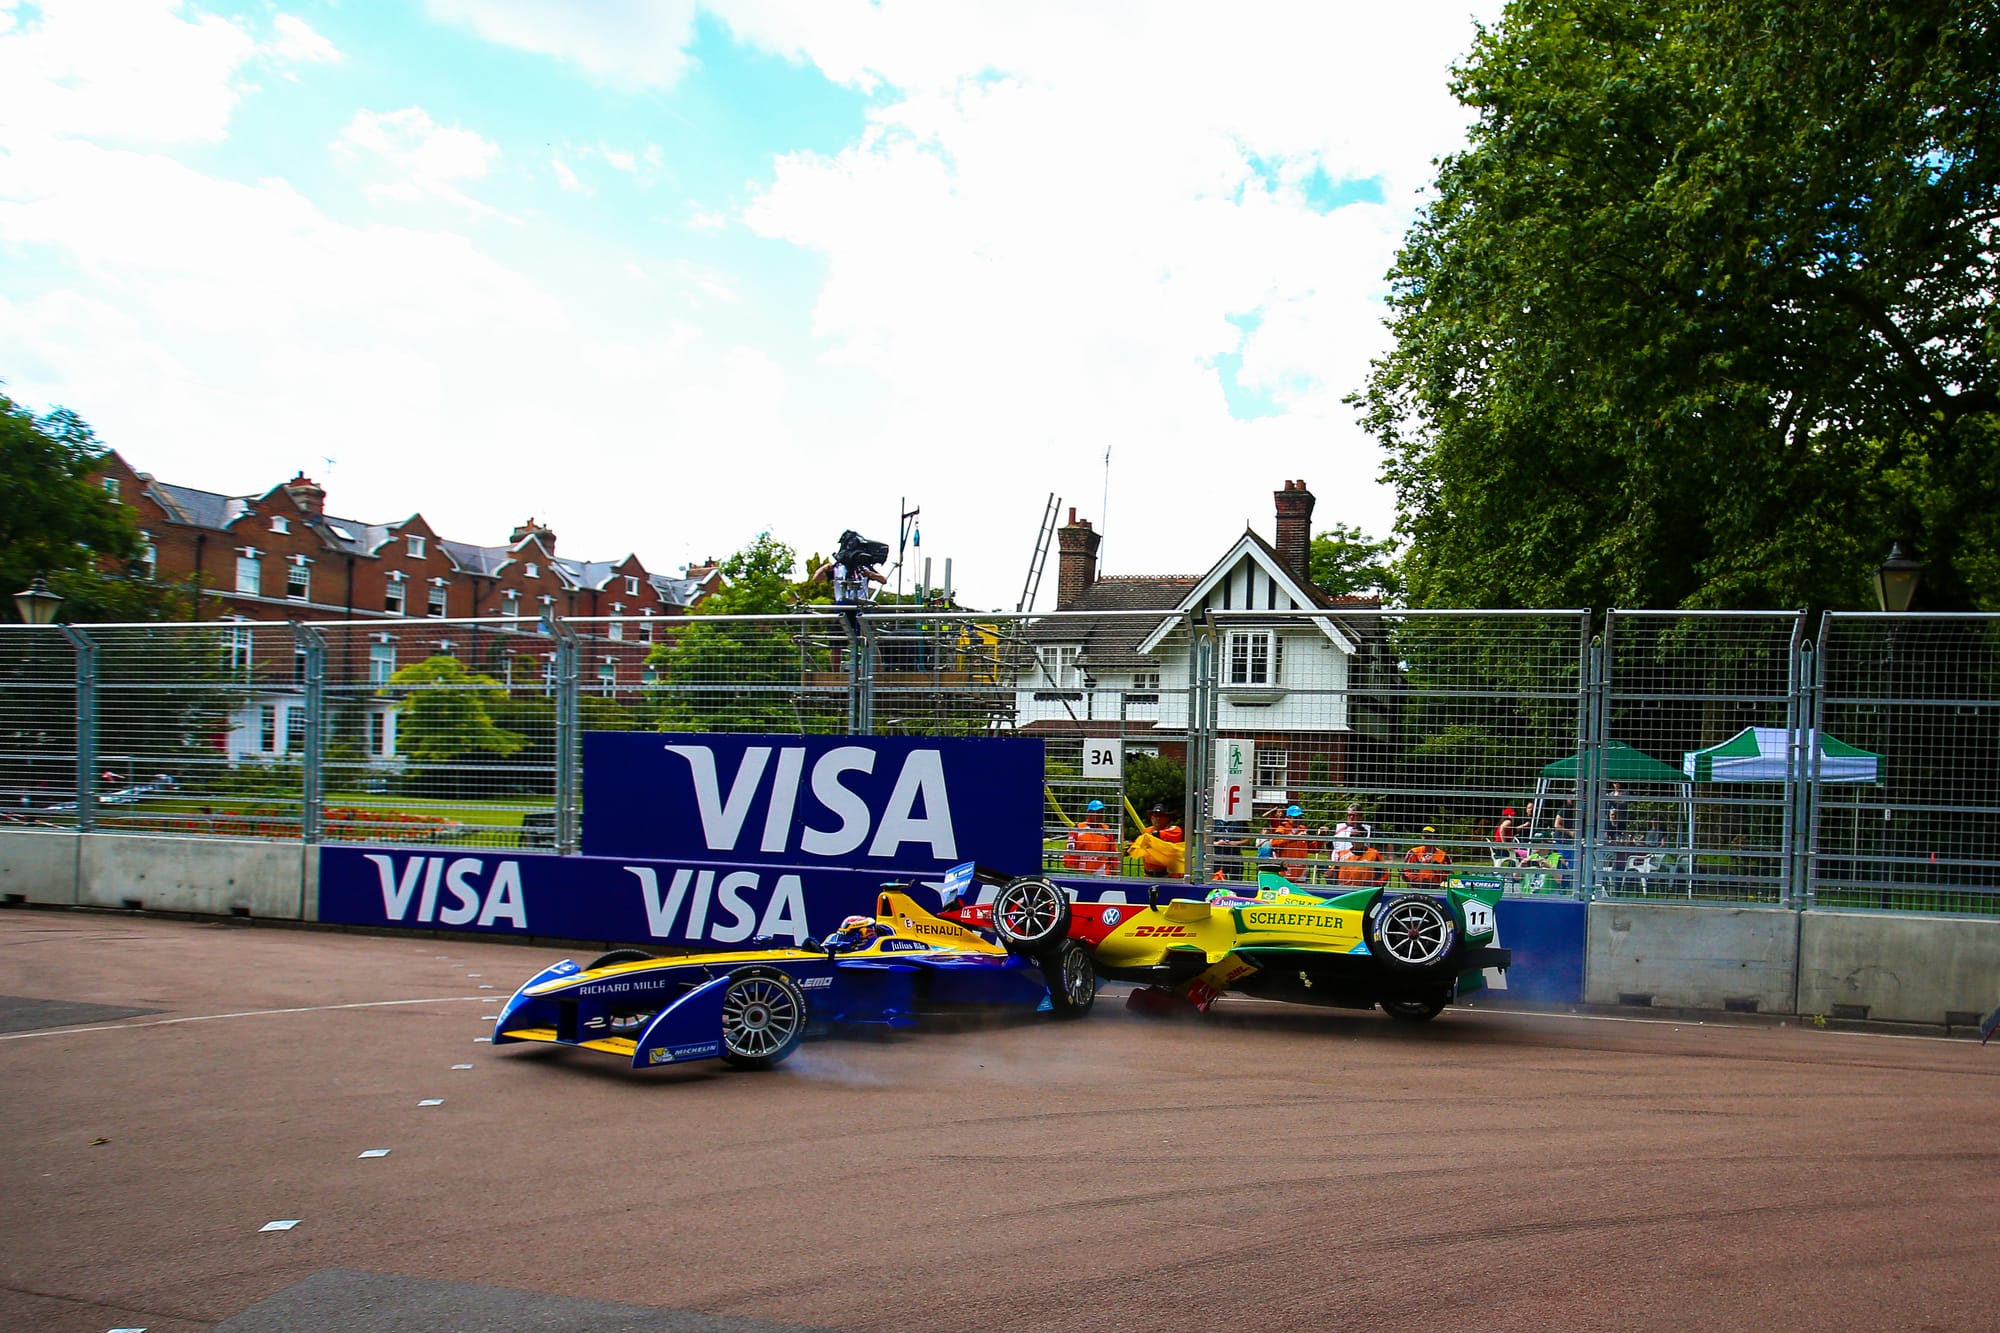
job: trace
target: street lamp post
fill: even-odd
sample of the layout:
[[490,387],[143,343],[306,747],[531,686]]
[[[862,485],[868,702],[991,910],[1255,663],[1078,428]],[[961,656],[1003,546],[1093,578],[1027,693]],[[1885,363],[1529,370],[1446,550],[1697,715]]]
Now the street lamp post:
[[1925,570],[1925,563],[1904,554],[1899,543],[1893,543],[1888,558],[1873,572],[1879,609],[1885,612],[1901,614],[1909,611]]
[[37,575],[32,581],[29,588],[15,593],[13,598],[22,621],[30,625],[45,625],[53,623],[60,605],[65,599],[60,595],[50,590],[44,578]]

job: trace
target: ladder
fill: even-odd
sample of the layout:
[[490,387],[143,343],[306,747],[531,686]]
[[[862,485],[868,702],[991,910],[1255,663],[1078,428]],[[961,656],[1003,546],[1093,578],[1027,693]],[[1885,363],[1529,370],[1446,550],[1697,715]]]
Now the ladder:
[[1037,595],[1049,547],[1056,530],[1060,504],[1060,498],[1052,491],[1048,498],[1022,594],[1016,609],[1017,613],[1031,610]]

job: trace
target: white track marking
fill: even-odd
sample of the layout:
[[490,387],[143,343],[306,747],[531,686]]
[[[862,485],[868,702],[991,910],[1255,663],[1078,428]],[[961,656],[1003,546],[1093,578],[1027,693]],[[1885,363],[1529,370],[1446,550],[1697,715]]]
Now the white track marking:
[[0,1041],[111,1031],[119,1031],[157,1026],[265,1016],[285,1015],[422,1004],[461,1002],[484,1002],[487,997],[473,996],[459,996],[341,1004],[200,1015],[101,1025],[59,1028],[0,1034]]

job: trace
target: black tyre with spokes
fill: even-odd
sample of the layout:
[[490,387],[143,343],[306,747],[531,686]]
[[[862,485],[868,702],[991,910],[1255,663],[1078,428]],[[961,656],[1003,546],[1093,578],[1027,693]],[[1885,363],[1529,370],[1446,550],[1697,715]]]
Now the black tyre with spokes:
[[1067,940],[1071,917],[1070,899],[1066,892],[1050,880],[1031,876],[1011,880],[998,891],[993,904],[995,933],[1003,944],[1014,951],[1036,955],[1053,955],[1061,943]]
[[1408,973],[1432,971],[1446,965],[1457,942],[1457,926],[1444,906],[1435,899],[1418,895],[1380,899],[1369,916],[1368,939],[1370,950],[1388,969]]
[[1048,985],[1052,1012],[1057,1018],[1072,1019],[1081,1017],[1093,1007],[1097,994],[1097,976],[1087,950],[1075,941],[1067,938],[1061,940],[1054,952],[1040,959],[1040,965]]
[[771,1068],[790,1056],[805,1036],[808,1003],[802,989],[788,975],[770,968],[746,968],[733,973],[724,991],[721,1022],[724,1061],[747,1070]]

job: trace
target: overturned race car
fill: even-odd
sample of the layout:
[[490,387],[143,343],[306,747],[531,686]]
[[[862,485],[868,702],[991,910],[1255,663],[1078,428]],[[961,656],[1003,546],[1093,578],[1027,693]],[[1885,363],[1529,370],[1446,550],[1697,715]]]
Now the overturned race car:
[[[1425,1022],[1461,995],[1482,985],[1484,969],[1509,967],[1512,953],[1494,944],[1499,888],[1446,886],[1438,891],[1391,894],[1379,886],[1324,897],[1299,891],[1279,875],[1263,874],[1253,897],[1230,886],[1202,899],[1159,901],[1157,888],[1147,905],[1077,902],[1060,886],[1040,876],[1012,877],[961,865],[948,878],[943,918],[995,936],[1005,946],[1028,955],[1074,943],[1087,950],[1098,973],[1108,979],[1141,983],[1128,1002],[1132,1008],[1159,1013],[1189,1006],[1205,1012],[1223,992],[1318,1005],[1381,1009],[1395,1019]],[[968,901],[976,881],[998,886],[990,903]]]
[[885,885],[876,902],[876,915],[851,917],[817,945],[655,956],[636,949],[617,949],[582,965],[567,959],[536,974],[515,992],[495,1022],[493,1044],[538,1043],[582,1048],[621,1057],[640,1070],[717,1059],[744,1069],[770,1068],[787,1059],[810,1033],[845,1024],[909,1026],[928,1013],[997,1007],[1049,1012],[1059,1018],[1079,1018],[1094,1005],[1096,975],[1082,946],[1063,940],[1032,950],[1010,949],[987,935],[931,914],[898,885]]

